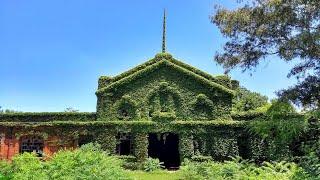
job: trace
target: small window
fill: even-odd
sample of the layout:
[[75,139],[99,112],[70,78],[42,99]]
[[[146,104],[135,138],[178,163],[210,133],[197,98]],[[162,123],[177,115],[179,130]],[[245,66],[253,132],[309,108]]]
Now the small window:
[[130,133],[118,133],[117,138],[117,142],[116,153],[119,155],[131,155],[132,153],[132,141]]
[[20,153],[29,152],[31,153],[32,152],[36,153],[39,157],[41,157],[43,156],[43,152],[44,144],[43,138],[36,136],[27,136],[22,138],[20,144]]

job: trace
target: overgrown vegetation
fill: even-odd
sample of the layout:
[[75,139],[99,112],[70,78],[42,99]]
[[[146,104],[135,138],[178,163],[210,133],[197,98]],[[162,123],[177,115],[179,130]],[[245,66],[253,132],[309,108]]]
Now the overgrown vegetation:
[[204,180],[209,179],[226,180],[224,179],[237,180],[251,179],[262,180],[270,180],[279,179],[283,180],[296,179],[305,179],[308,177],[306,172],[300,167],[297,164],[293,163],[280,162],[276,163],[265,162],[259,166],[251,162],[243,160],[240,158],[233,158],[233,161],[219,162],[205,162],[199,163],[187,161],[181,168],[182,179],[189,180]]
[[174,59],[170,54],[164,53],[160,53],[153,59],[129,71],[112,78],[102,76],[99,81],[99,88],[96,93],[98,98],[97,111],[98,120],[108,121],[125,120],[147,120],[164,121],[169,122],[175,120],[213,120],[217,118],[225,118],[229,116],[231,109],[231,102],[234,94],[235,82],[231,80],[228,76],[222,76],[214,77]]
[[150,172],[163,169],[164,167],[163,163],[164,165],[164,163],[159,161],[159,159],[154,159],[149,157],[144,163],[144,171],[149,172]]
[[273,100],[271,106],[267,109],[265,115],[257,117],[247,125],[249,131],[251,135],[259,137],[264,143],[261,143],[259,148],[263,148],[265,152],[263,153],[266,159],[271,160],[282,160],[287,159],[292,157],[292,151],[297,151],[297,147],[291,147],[293,142],[297,142],[299,138],[306,132],[308,125],[306,116],[297,113],[294,107],[288,102],[283,101],[279,100]]
[[103,180],[108,179],[112,180],[117,179],[129,179],[127,174],[121,167],[122,162],[118,159],[116,157],[110,156],[97,145],[91,144],[82,146],[82,147],[73,151],[60,151],[47,161],[42,161],[33,154],[27,153],[15,156],[12,161],[12,163],[5,162],[1,162],[0,173],[13,180],[28,180],[32,179],[36,180],[59,179],[63,180],[90,179]]
[[234,98],[233,97],[233,102],[232,111],[235,112],[244,112],[256,110],[259,108],[261,108],[269,105],[267,97],[255,92],[252,92],[247,89],[243,87],[240,87],[235,90],[236,92],[236,94]]

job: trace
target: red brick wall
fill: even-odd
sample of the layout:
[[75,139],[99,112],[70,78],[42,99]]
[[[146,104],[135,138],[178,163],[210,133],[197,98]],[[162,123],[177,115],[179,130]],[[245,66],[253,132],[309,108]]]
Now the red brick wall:
[[14,155],[19,153],[19,143],[18,139],[14,138],[11,138],[13,139],[3,137],[1,138],[0,157],[2,159],[6,159],[11,160],[11,159]]
[[[53,154],[61,149],[72,149],[77,148],[77,142],[73,140],[69,140],[63,139],[57,136],[50,136],[46,139],[44,139],[44,146],[43,151],[45,155],[46,159],[47,158],[53,155]],[[0,136],[0,159],[2,159],[11,160],[14,155],[19,154],[20,148],[20,141],[18,138],[14,137],[10,138],[7,136],[2,135],[4,136]],[[63,140],[65,141],[60,141]],[[63,142],[65,143],[60,143]]]

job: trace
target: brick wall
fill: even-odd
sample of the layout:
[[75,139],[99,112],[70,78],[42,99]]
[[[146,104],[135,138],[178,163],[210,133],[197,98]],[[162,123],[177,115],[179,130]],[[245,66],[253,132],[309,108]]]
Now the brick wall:
[[[52,156],[53,154],[61,149],[72,149],[77,148],[77,141],[63,139],[58,136],[49,136],[48,138],[44,139],[44,146],[43,151],[46,158]],[[19,138],[15,137],[11,137],[8,135],[3,134],[1,135],[0,136],[0,159],[5,160],[11,160],[14,155],[19,154],[20,150],[20,142]]]

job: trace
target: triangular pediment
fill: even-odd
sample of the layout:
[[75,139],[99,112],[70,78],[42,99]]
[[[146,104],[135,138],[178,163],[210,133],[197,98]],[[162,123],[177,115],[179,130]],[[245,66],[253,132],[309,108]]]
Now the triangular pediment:
[[213,88],[231,95],[235,94],[234,92],[227,83],[220,83],[219,79],[189,65],[175,59],[171,55],[167,53],[163,53],[156,55],[156,57],[132,69],[112,78],[110,78],[107,85],[98,89],[97,94],[110,90],[110,89],[119,88],[121,85],[129,83],[149,73],[154,72],[163,67],[173,69],[171,70],[177,71],[181,73],[187,77],[194,79],[193,80],[205,85],[209,88]]

